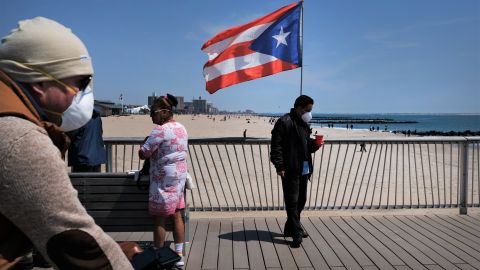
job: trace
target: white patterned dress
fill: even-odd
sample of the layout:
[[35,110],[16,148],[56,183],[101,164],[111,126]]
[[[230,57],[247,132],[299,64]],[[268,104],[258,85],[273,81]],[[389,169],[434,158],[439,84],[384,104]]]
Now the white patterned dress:
[[161,125],[157,125],[150,135],[146,142],[142,145],[140,150],[146,158],[150,157],[150,178],[149,201],[149,214],[156,216],[169,216],[174,214],[176,210],[185,208],[184,193],[183,194],[187,173],[187,162],[188,136],[185,127],[181,124],[173,120]]

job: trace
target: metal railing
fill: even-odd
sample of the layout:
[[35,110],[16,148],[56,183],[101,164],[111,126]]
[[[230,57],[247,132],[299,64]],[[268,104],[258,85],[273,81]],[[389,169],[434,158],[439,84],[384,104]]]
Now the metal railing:
[[[480,207],[480,157],[480,137],[422,137],[417,138],[361,139],[329,139],[313,156],[314,170],[308,186],[306,209],[376,209],[399,208],[446,208],[459,207],[461,213],[466,213],[466,207]],[[189,139],[189,149],[188,166],[197,188],[187,193],[193,211],[272,210],[283,209],[284,205],[280,179],[269,159],[270,139],[217,138],[219,139]],[[142,163],[138,157],[138,150],[144,138],[106,138],[108,161],[106,172],[120,172],[141,168]],[[361,151],[361,144],[365,144],[365,150]]]

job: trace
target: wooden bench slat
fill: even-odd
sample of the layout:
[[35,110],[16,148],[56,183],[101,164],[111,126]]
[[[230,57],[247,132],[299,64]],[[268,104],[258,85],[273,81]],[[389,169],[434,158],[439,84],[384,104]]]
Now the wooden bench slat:
[[146,202],[88,202],[84,203],[85,208],[89,210],[143,210],[148,211],[148,203]]
[[128,210],[120,211],[98,210],[90,210],[86,211],[95,219],[98,218],[108,218],[106,217],[113,218],[152,218],[152,216],[146,211],[141,210],[137,211]]
[[152,225],[153,227],[153,219],[151,218],[133,218],[135,219],[129,218],[95,218],[96,223],[99,225],[113,225],[120,224],[128,226],[133,225]]
[[[86,183],[91,186],[103,185],[110,186],[136,186],[136,181],[132,178],[103,178],[100,177],[96,178],[71,178],[71,181],[74,186],[78,186],[83,185]],[[146,182],[141,180],[142,184],[146,184]]]
[[[81,199],[82,202],[115,202],[119,201],[124,202],[142,202],[146,203],[148,200],[148,194],[126,194],[122,193],[120,194],[89,194],[82,198]],[[80,196],[82,195],[84,194],[80,194]]]
[[[93,217],[95,221],[104,231],[113,232],[133,232],[152,231],[153,225],[153,218],[148,212],[148,190],[139,190],[132,178],[123,174],[100,173],[95,173],[91,174],[87,173],[83,174],[70,174],[72,184],[77,190],[79,199],[89,214]],[[173,230],[173,222],[170,218],[166,225],[167,232]],[[182,210],[182,217],[185,213]]]
[[131,225],[133,226],[118,225],[112,226],[114,225],[105,225],[100,227],[107,232],[141,232],[152,231],[152,225]]
[[94,186],[88,185],[82,186],[84,185],[78,186],[74,186],[80,194],[86,193],[89,194],[100,194],[98,193],[111,194],[131,193],[138,194],[148,194],[148,191],[138,189],[137,186],[128,186],[118,185],[112,186],[102,185]]

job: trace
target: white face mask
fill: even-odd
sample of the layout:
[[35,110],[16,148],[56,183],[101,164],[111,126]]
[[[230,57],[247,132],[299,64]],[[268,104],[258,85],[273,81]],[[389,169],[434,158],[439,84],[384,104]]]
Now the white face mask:
[[69,131],[77,129],[85,125],[91,119],[93,111],[94,105],[94,101],[93,90],[88,86],[85,90],[77,93],[74,97],[72,103],[62,115],[62,122],[60,127],[65,131]]
[[312,118],[312,113],[310,112],[305,112],[301,117],[304,122],[308,123]]

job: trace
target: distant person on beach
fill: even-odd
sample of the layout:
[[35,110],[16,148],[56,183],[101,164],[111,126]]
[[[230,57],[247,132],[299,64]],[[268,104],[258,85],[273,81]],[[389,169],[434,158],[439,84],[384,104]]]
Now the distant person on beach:
[[0,155],[0,231],[0,269],[8,269],[34,246],[56,269],[97,269],[101,266],[105,269],[132,269],[130,261],[134,254],[142,251],[138,245],[119,245],[99,227],[94,222],[78,199],[77,192],[72,186],[63,157],[69,145],[69,140],[64,132],[80,128],[91,119],[94,101],[93,92],[87,89],[93,74],[92,61],[84,44],[72,31],[55,21],[40,16],[32,19],[20,21],[17,27],[1,40],[0,49]]
[[305,95],[301,95],[295,100],[294,107],[286,114],[278,119],[272,131],[270,158],[276,169],[278,175],[282,178],[282,182],[287,218],[284,229],[284,237],[293,237],[292,247],[298,247],[302,242],[302,237],[308,237],[307,232],[303,228],[300,221],[301,214],[306,202],[306,193],[308,180],[311,176],[313,168],[312,161],[312,154],[319,149],[321,145],[316,145],[315,139],[309,138],[312,132],[308,123],[312,117],[311,111],[312,111],[314,102],[312,98]]
[[363,152],[367,152],[366,148],[366,144],[367,143],[364,142],[360,143],[360,151]]
[[153,234],[155,247],[159,248],[164,246],[166,234],[166,229],[165,229],[167,218],[173,217],[174,227],[173,236],[175,243],[175,250],[182,259],[175,265],[180,267],[184,265],[183,254],[184,232],[184,225],[181,210],[185,209],[184,191],[187,174],[187,164],[188,136],[185,127],[181,124],[173,119],[173,109],[178,103],[177,99],[172,95],[168,94],[165,96],[155,99],[151,109],[151,114],[152,122],[157,125],[151,133],[146,141],[141,147],[139,151],[139,155],[140,159],[150,158],[150,178],[149,201],[148,209],[154,220],[154,227]]
[[107,160],[105,147],[103,139],[103,134],[102,121],[99,112],[94,109],[92,114],[92,118],[82,127],[73,131],[67,132],[71,142],[68,152],[68,166],[72,166],[72,172],[101,172],[101,164],[105,164]]
[[246,128],[243,132],[243,138],[246,138],[247,129]]

